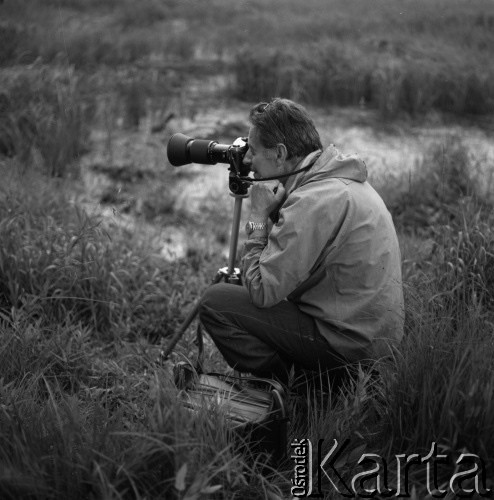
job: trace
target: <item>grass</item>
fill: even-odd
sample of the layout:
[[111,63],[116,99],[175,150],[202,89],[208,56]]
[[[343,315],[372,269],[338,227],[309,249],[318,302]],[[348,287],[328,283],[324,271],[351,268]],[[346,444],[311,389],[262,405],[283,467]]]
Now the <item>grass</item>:
[[[124,233],[112,236],[103,228],[99,219],[88,215],[67,199],[62,187],[58,196],[44,178],[36,177],[28,182],[6,169],[0,195],[0,231],[3,244],[0,253],[0,303],[4,311],[21,307],[30,314],[41,317],[48,322],[58,322],[70,315],[73,321],[92,327],[97,335],[109,340],[121,336],[147,335],[153,337],[168,333],[180,320],[183,302],[193,302],[205,277],[196,277],[185,261],[179,266],[156,265],[146,248],[132,240]],[[163,291],[168,298],[162,301]],[[207,258],[202,254],[202,264]]]
[[[0,365],[1,491],[4,498],[32,497],[37,498],[283,498],[288,492],[292,465],[289,459],[271,474],[263,462],[234,450],[219,416],[209,413],[191,419],[177,402],[169,365],[158,362],[159,334],[174,331],[189,303],[196,301],[210,277],[206,254],[195,251],[192,273],[186,260],[171,265],[150,260],[145,247],[116,230],[103,229],[101,220],[71,206],[62,181],[28,170],[22,174],[6,175],[0,199],[2,249],[0,255]],[[406,263],[406,335],[393,360],[376,365],[378,381],[363,370],[340,395],[321,396],[317,391],[289,398],[290,437],[324,438],[325,454],[334,439],[351,441],[340,465],[345,478],[351,478],[361,453],[377,453],[391,461],[397,453],[427,453],[434,441],[453,461],[440,472],[445,481],[454,473],[454,462],[463,451],[480,455],[491,468],[494,346],[491,339],[494,278],[494,238],[491,207],[466,188],[470,166],[459,141],[446,141],[425,154],[429,183],[419,179],[408,187],[408,197],[399,199],[410,209],[433,200],[438,215],[424,210],[433,221],[426,230],[402,214],[400,203],[390,204],[396,215],[401,238],[425,238],[433,232],[435,243],[427,258]],[[178,359],[194,355],[195,349],[187,335],[176,350]],[[425,470],[416,467],[410,477],[417,491],[425,491]],[[438,172],[449,182],[442,189],[430,181]],[[208,343],[208,365],[219,363]],[[329,497],[332,485],[322,482]],[[390,486],[398,480],[390,474]]]
[[72,323],[59,326],[58,331],[34,328],[29,318],[20,314],[14,318],[3,318],[0,324],[2,372],[0,392],[2,397],[0,450],[0,490],[3,498],[201,498],[219,492],[229,497],[228,491],[245,492],[244,498],[249,498],[249,488],[273,489],[260,474],[252,473],[250,485],[244,477],[248,470],[240,458],[233,453],[219,415],[207,413],[194,420],[176,401],[176,391],[171,384],[169,372],[155,363],[145,352],[133,352],[132,347],[111,348],[115,351],[111,359],[104,355],[91,334]]
[[[403,3],[379,0],[370,7],[361,0],[334,0],[329,10],[324,0],[313,0],[304,8],[295,0],[289,2],[252,0],[247,6],[219,0],[211,7],[189,0],[180,2],[147,0],[137,9],[129,0],[100,2],[20,0],[7,0],[1,8],[5,17],[0,29],[0,64],[6,66],[39,60],[46,64],[62,61],[84,73],[110,67],[113,77],[121,66],[133,64],[143,68],[179,66],[185,80],[190,81],[190,73],[223,74],[232,80],[230,88],[218,91],[249,101],[263,100],[278,95],[316,105],[360,106],[376,110],[384,120],[408,115],[420,117],[433,111],[457,116],[491,116],[494,109],[494,93],[491,54],[494,49],[494,7],[487,1],[437,0],[433,3],[421,0]],[[173,71],[163,69],[169,79],[174,78]]]
[[83,80],[72,72],[57,68],[53,71],[47,68],[33,66],[29,72],[16,71],[6,72],[2,75],[2,90],[0,97],[2,112],[0,116],[0,153],[11,157],[17,156],[25,163],[38,163],[39,168],[52,177],[61,177],[77,174],[73,166],[76,159],[88,149],[89,128],[94,110],[94,104],[91,98],[86,94]]
[[[131,232],[81,208],[78,159],[90,147],[89,132],[104,121],[110,142],[118,127],[138,130],[151,115],[165,119],[178,95],[191,109],[206,98],[204,93],[184,98],[185,87],[198,68],[208,75],[224,72],[233,77],[230,93],[254,101],[279,94],[322,106],[334,104],[375,108],[380,117],[387,120],[405,113],[415,117],[437,110],[458,115],[491,113],[493,104],[491,53],[494,46],[494,13],[489,2],[438,1],[390,2],[378,0],[364,17],[360,0],[309,3],[253,0],[246,5],[218,0],[209,5],[186,1],[145,1],[137,11],[130,1],[6,0],[0,7],[0,80],[0,368],[0,497],[5,498],[65,499],[224,498],[287,498],[294,464],[289,460],[270,471],[263,459],[234,449],[220,416],[208,411],[192,419],[178,403],[169,362],[159,362],[160,340],[175,331],[224,258],[197,246],[173,264],[153,255],[153,243],[143,226],[161,217],[181,221],[183,214],[173,213],[173,178],[164,189],[152,174],[141,173],[154,187],[147,189],[139,221]],[[452,460],[441,471],[442,481],[452,476],[458,455],[468,452],[482,456],[492,477],[493,426],[494,224],[491,202],[480,196],[473,161],[460,137],[454,135],[430,147],[413,176],[388,182],[379,189],[393,215],[402,247],[406,302],[406,334],[393,359],[376,364],[375,373],[363,371],[341,393],[326,396],[313,389],[304,396],[289,395],[290,438],[323,439],[326,452],[334,439],[351,442],[340,463],[346,479],[354,473],[356,460],[363,453],[377,453],[390,462],[396,454],[427,453],[434,440]],[[225,240],[224,211],[219,203],[195,223],[201,226],[207,217],[218,240]],[[173,360],[193,357],[197,350],[189,331],[176,348]],[[425,470],[412,468],[413,498],[426,498]],[[225,365],[206,339],[207,364],[221,370]],[[111,160],[100,169],[116,172]],[[131,165],[118,175],[135,175]],[[184,221],[194,230],[194,218]],[[391,473],[390,487],[399,480]],[[328,499],[332,487],[324,483]]]
[[256,101],[257,97],[278,95],[315,105],[361,106],[378,110],[384,120],[406,114],[416,117],[435,111],[457,115],[474,114],[490,114],[493,110],[493,88],[490,81],[492,75],[489,67],[480,68],[481,60],[473,63],[466,50],[463,58],[448,46],[438,49],[438,54],[431,53],[428,47],[405,47],[402,53],[395,54],[393,49],[372,49],[366,44],[348,44],[346,40],[329,38],[299,46],[297,50],[278,48],[259,53],[256,49],[248,48],[243,51],[238,59],[234,70],[236,75],[236,96]]
[[425,236],[430,235],[433,230],[435,224],[445,225],[457,217],[456,202],[460,199],[474,196],[478,190],[475,178],[475,165],[472,164],[468,150],[461,137],[457,135],[448,135],[443,141],[435,143],[426,151],[419,167],[407,178],[398,178],[386,183],[381,193],[392,213],[396,224],[405,232],[421,233]]

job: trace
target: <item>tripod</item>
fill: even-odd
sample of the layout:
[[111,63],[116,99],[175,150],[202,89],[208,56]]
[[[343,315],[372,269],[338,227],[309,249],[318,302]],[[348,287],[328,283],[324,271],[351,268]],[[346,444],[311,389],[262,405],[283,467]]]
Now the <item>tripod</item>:
[[[248,191],[249,183],[239,178],[233,160],[230,167],[229,184],[230,194],[235,199],[230,241],[229,252],[228,266],[219,269],[216,274],[211,283],[212,286],[222,281],[229,283],[241,285],[241,274],[239,269],[235,268],[241,212],[243,199],[249,196]],[[162,351],[161,356],[162,361],[166,360],[178,342],[197,315],[200,305],[200,301],[197,302],[187,315],[177,332],[173,335],[167,348]],[[202,335],[198,335],[199,346],[199,351],[202,355]]]

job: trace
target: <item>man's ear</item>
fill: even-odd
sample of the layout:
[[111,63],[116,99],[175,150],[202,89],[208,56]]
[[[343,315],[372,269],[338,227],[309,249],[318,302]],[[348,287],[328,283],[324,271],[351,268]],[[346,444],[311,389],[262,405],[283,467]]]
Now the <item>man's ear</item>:
[[287,160],[288,152],[286,146],[282,143],[278,143],[276,147],[276,158],[277,162],[283,163]]

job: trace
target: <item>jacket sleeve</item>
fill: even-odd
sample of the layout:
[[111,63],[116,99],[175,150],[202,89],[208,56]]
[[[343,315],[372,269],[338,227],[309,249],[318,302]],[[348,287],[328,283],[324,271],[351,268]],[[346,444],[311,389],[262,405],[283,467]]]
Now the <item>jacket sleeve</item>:
[[259,307],[271,307],[284,299],[308,278],[313,267],[322,251],[329,245],[335,242],[345,225],[345,221],[349,216],[346,190],[340,191],[332,197],[326,185],[326,189],[310,189],[301,188],[290,194],[280,210],[279,220],[273,227],[267,239],[250,239],[245,244],[242,262],[244,283],[248,290],[253,304]]

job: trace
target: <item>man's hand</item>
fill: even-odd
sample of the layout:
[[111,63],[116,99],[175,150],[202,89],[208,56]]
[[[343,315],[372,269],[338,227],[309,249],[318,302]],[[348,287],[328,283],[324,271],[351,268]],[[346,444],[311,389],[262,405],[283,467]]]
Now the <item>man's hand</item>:
[[276,209],[283,199],[285,194],[284,186],[278,181],[273,180],[260,183],[256,183],[252,186],[250,194],[251,202],[251,214],[249,220],[256,222],[264,222],[272,211]]

